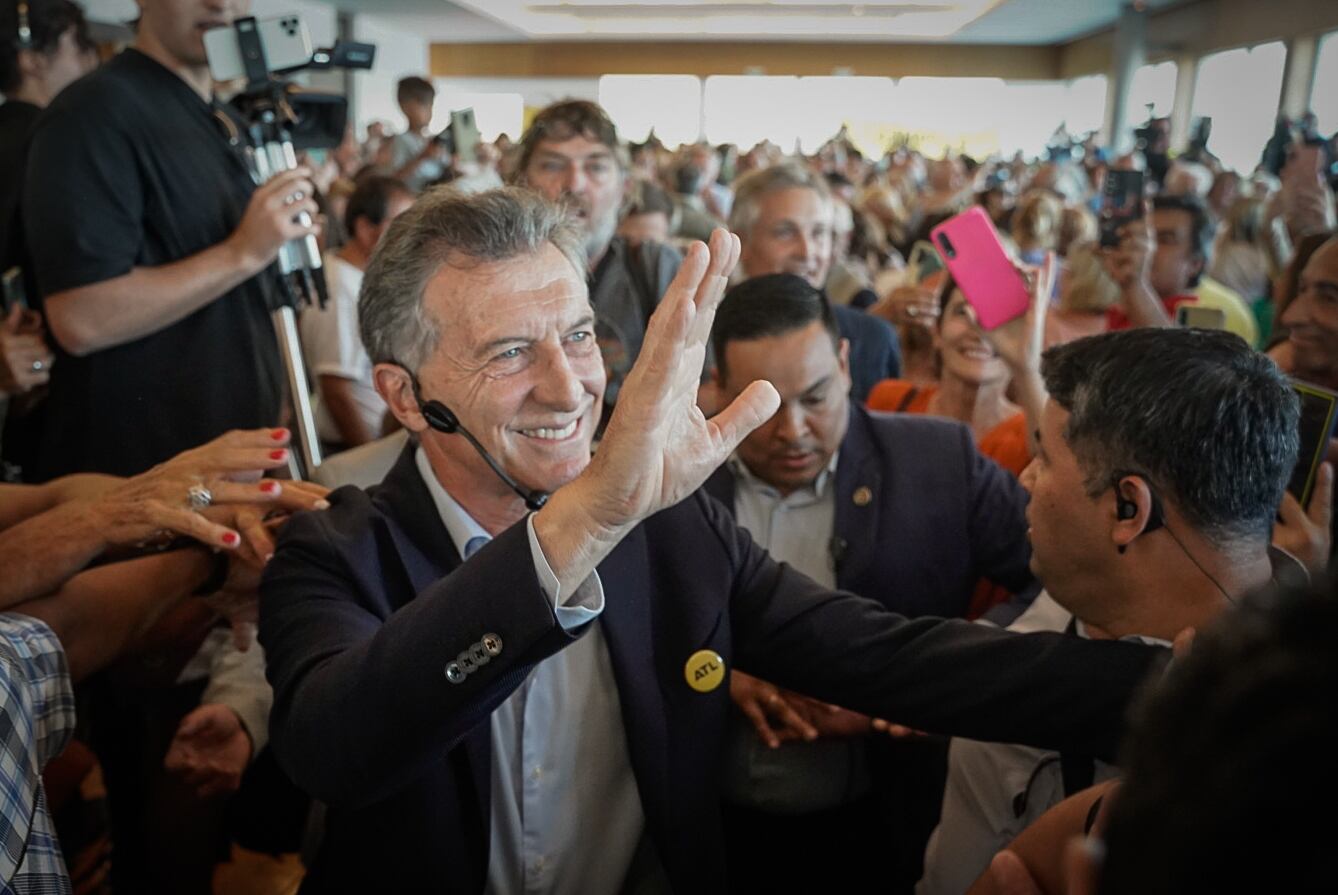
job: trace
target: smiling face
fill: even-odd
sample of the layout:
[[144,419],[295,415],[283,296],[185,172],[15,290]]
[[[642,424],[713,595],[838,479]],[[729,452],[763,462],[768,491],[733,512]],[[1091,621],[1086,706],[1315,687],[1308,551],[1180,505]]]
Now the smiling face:
[[1284,310],[1281,322],[1289,329],[1289,341],[1294,353],[1294,375],[1330,386],[1338,382],[1338,239],[1329,239],[1310,257],[1299,278],[1297,298]]
[[942,374],[945,378],[950,376],[975,386],[997,383],[1008,378],[1009,374],[1007,367],[983,336],[979,328],[970,315],[967,303],[960,289],[954,289],[942,312],[935,340],[942,360]]
[[[442,266],[428,281],[423,297],[425,312],[438,323],[440,337],[435,350],[418,371],[423,397],[443,402],[511,476],[527,488],[550,492],[574,479],[588,463],[605,384],[604,367],[594,338],[594,319],[584,279],[557,247],[547,243],[540,251],[497,262]],[[465,502],[466,491],[509,502],[516,500],[463,437],[422,430],[426,424],[412,421],[434,459],[434,467],[452,495]]]

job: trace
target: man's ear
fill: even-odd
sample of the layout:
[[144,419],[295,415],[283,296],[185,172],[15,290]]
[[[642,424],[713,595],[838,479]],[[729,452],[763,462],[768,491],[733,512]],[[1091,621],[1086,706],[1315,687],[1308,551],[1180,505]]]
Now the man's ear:
[[[1114,488],[1114,524],[1110,534],[1113,542],[1122,553],[1136,539],[1147,531],[1154,515],[1155,499],[1149,483],[1140,475],[1124,475],[1116,482]],[[1121,506],[1126,508],[1122,513]]]
[[412,433],[420,433],[427,429],[428,425],[420,409],[411,378],[406,370],[397,364],[379,363],[373,367],[373,382],[377,392],[387,404],[390,412],[403,427]]

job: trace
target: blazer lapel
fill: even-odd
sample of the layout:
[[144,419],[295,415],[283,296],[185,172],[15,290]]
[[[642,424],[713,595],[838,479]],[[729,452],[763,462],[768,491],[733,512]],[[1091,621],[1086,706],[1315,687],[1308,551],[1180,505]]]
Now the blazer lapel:
[[835,510],[833,535],[839,542],[837,569],[837,587],[846,588],[870,566],[881,547],[878,543],[880,506],[883,480],[882,458],[873,439],[868,419],[863,409],[852,406],[848,431],[842,443],[835,476]]
[[[427,587],[458,567],[462,561],[417,467],[415,456],[416,444],[411,440],[381,485],[372,491],[372,499],[383,511],[388,533],[408,579],[409,590],[388,595],[392,606],[397,610]],[[485,829],[485,842],[491,817],[491,725],[479,724],[462,741],[477,798],[478,815]]]
[[660,683],[652,602],[652,587],[648,574],[646,536],[643,527],[637,527],[600,565],[598,571],[606,592],[605,608],[600,619],[617,685],[630,756],[648,821],[663,830],[662,808],[673,801],[668,788],[668,734],[666,726],[666,709]]
[[415,456],[417,447],[411,440],[385,479],[372,493],[372,499],[383,511],[390,538],[402,562],[412,588],[410,592],[391,594],[391,604],[397,609],[422,590],[460,565],[461,558],[448,533],[417,467]]

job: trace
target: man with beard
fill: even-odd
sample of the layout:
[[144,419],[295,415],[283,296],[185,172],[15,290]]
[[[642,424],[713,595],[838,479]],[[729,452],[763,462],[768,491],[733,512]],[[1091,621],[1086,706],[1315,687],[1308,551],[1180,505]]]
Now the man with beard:
[[550,201],[564,203],[574,209],[584,229],[591,301],[597,317],[596,329],[608,376],[605,402],[615,404],[621,383],[639,353],[648,319],[682,263],[681,254],[668,245],[645,240],[635,247],[615,234],[627,185],[628,160],[611,120],[600,106],[589,101],[571,100],[552,105],[539,113],[522,139],[516,181],[537,191]]

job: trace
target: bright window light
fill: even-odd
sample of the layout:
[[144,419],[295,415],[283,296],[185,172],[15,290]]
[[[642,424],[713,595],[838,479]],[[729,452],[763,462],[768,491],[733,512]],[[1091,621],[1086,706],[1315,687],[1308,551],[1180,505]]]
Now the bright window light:
[[999,78],[908,77],[897,82],[896,103],[888,117],[895,128],[911,136],[912,145],[931,157],[940,155],[948,150],[966,152],[981,158],[999,149],[997,129],[999,117],[1005,105],[1005,83]]
[[796,104],[792,108],[793,126],[797,130],[803,152],[814,153],[845,126],[852,142],[865,154],[881,155],[884,145],[877,137],[883,123],[895,106],[895,88],[892,79],[884,77],[844,76],[817,76],[799,78]]
[[792,151],[801,132],[795,109],[802,100],[799,94],[799,79],[791,76],[729,76],[710,76],[705,81],[703,101],[703,126],[705,138],[714,145],[732,143],[745,151],[765,140],[770,140],[787,152]]
[[1069,83],[1063,103],[1061,116],[1070,134],[1078,137],[1103,128],[1108,82],[1105,75],[1093,75],[1075,79]]
[[607,111],[617,128],[621,138],[633,142],[644,142],[652,130],[665,145],[671,148],[684,143],[695,143],[701,136],[702,85],[699,77],[688,75],[604,75],[599,80],[599,103]]
[[436,83],[438,90],[433,109],[433,127],[443,128],[450,123],[450,112],[470,108],[474,110],[476,123],[482,140],[493,141],[504,132],[516,140],[522,131],[524,108],[522,96],[518,93],[482,93],[452,89],[449,84]]
[[1319,131],[1327,136],[1338,130],[1338,32],[1332,32],[1324,37],[1320,43],[1309,108],[1317,115]]
[[1126,111],[1125,127],[1128,131],[1141,126],[1147,119],[1149,105],[1155,117],[1165,117],[1170,115],[1174,104],[1178,67],[1174,62],[1167,61],[1157,64],[1145,65],[1137,69],[1131,82]]
[[1192,115],[1212,117],[1213,123],[1208,149],[1227,166],[1242,172],[1253,171],[1273,130],[1279,106],[1286,52],[1284,44],[1279,41],[1221,52],[1204,57],[1200,62],[1192,104]]
[[[1016,82],[1006,84],[1002,93],[1003,100],[995,116],[995,130],[999,150],[1009,156],[1020,149],[1028,157],[1040,156],[1049,144],[1051,138],[1063,119],[1057,116],[1057,111],[1063,109],[1068,96],[1069,86],[1062,82]],[[1070,128],[1070,136],[1081,136],[1081,132],[1076,133]]]

